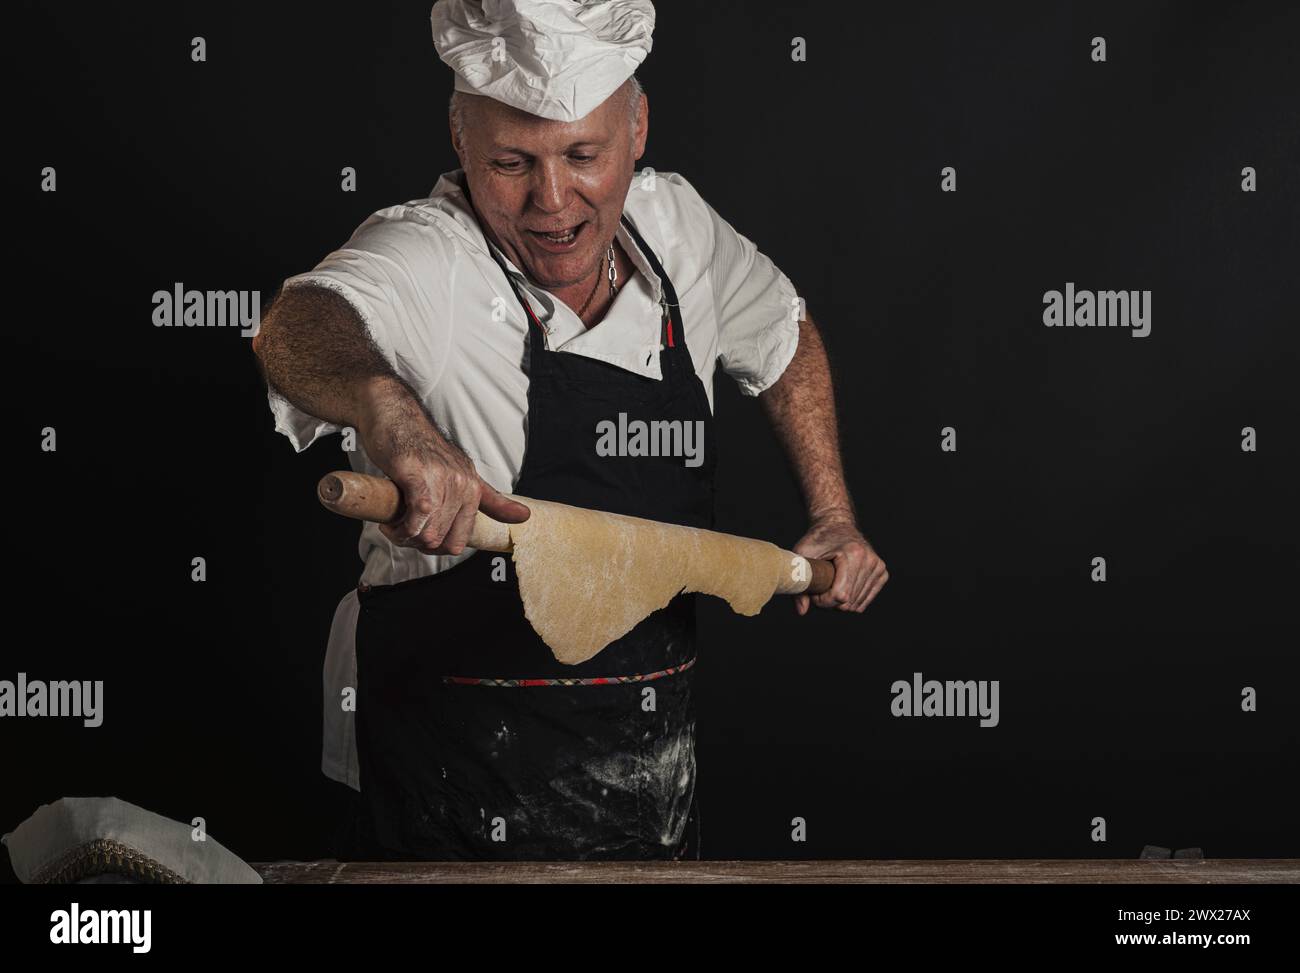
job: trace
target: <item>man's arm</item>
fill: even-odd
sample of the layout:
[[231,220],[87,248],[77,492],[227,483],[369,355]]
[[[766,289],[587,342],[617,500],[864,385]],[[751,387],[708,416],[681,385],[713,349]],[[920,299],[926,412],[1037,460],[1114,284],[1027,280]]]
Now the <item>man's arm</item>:
[[268,384],[299,410],[332,423],[354,427],[368,457],[400,487],[405,509],[399,521],[379,528],[395,544],[416,548],[427,554],[459,554],[464,550],[478,509],[503,522],[519,523],[529,515],[526,507],[501,495],[478,476],[470,459],[440,432],[417,397],[382,354],[356,310],[340,295],[324,287],[307,285],[284,289],[264,315],[253,346]]
[[[862,612],[888,580],[887,568],[857,527],[855,511],[845,481],[839,443],[831,375],[824,345],[810,314],[800,322],[796,352],[778,381],[758,395],[764,410],[796,473],[808,508],[810,528],[793,550],[803,556],[828,558],[835,563],[835,579],[830,591],[811,598],[811,603],[821,607]],[[803,595],[796,597],[796,608],[801,615],[807,613],[810,597]]]
[[302,412],[333,423],[358,427],[385,392],[397,397],[408,391],[380,351],[353,307],[340,295],[324,287],[308,285],[282,291],[262,317],[262,325],[252,344],[268,384]]

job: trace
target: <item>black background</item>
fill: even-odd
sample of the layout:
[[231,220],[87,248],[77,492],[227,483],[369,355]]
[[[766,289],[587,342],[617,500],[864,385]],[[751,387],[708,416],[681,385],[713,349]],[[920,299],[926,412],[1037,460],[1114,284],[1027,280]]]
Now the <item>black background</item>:
[[[847,470],[863,528],[888,564],[892,581],[867,612],[797,618],[787,598],[747,620],[710,601],[703,614],[698,753],[705,857],[1136,857],[1143,844],[1203,848],[1210,857],[1297,857],[1296,467],[1296,280],[1300,85],[1293,4],[782,4],[661,2],[653,52],[639,72],[652,106],[645,166],[679,172],[794,280],[824,332],[836,370]],[[0,678],[105,680],[105,725],[91,731],[72,719],[3,720],[0,831],[63,795],[114,795],[183,821],[202,815],[211,834],[246,860],[329,857],[328,781],[320,774],[321,667],[332,610],[359,575],[355,524],[328,516],[312,498],[317,477],[347,464],[333,437],[298,456],[274,430],[249,342],[234,329],[154,328],[150,295],[160,288],[259,289],[264,297],[342,243],[371,211],[423,195],[455,164],[445,121],[452,76],[431,48],[427,2],[403,4],[27,5],[11,40],[12,195],[7,388],[16,448],[10,455],[9,620]],[[756,404],[719,376],[720,528],[792,545],[804,528],[797,490]],[[1042,294],[1069,281],[1083,288],[1152,290],[1153,333],[1042,327]],[[1001,680],[1001,722],[891,717],[889,685],[916,672],[928,678]],[[941,167],[957,167],[958,193],[939,192]],[[940,428],[957,427],[959,452],[940,452]],[[339,191],[341,167],[357,167],[358,192]],[[1259,429],[1259,452],[1239,450],[1244,425]],[[44,165],[57,167],[58,192],[38,191]],[[1259,690],[1259,712],[1240,712],[1243,686]],[[791,817],[808,819],[808,842],[790,842]],[[207,63],[190,62],[191,37],[207,38]],[[1240,191],[1242,166],[1258,169],[1259,191]],[[38,450],[43,426],[57,428],[58,452]],[[1108,62],[1090,61],[1092,36],[1107,38]],[[1090,581],[1092,557],[1107,558],[1109,581]],[[190,581],[192,557],[207,558],[208,582]],[[807,38],[808,62],[790,61],[793,36]],[[1107,819],[1108,842],[1090,841],[1092,817]]]

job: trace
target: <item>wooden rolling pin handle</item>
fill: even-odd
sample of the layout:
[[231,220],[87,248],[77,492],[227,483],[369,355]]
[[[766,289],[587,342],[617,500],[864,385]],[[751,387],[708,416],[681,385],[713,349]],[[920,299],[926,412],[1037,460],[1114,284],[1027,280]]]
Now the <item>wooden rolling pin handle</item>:
[[811,569],[811,579],[805,593],[812,595],[823,593],[829,589],[834,581],[835,571],[833,562],[827,560],[809,558],[808,562]]
[[[324,507],[340,515],[381,524],[391,523],[402,514],[403,503],[399,488],[390,480],[349,471],[339,471],[325,476],[318,482],[318,498]],[[479,511],[468,539],[468,547],[497,552],[509,552],[512,548],[508,526],[492,519]]]
[[833,562],[827,560],[812,558],[806,558],[789,551],[782,552],[789,560],[789,573],[778,582],[776,593],[783,594],[804,594],[815,595],[828,591],[834,581],[835,571]]
[[322,477],[318,484],[318,497],[323,506],[335,513],[356,519],[385,524],[395,520],[402,512],[402,498],[399,490],[391,480],[350,472],[335,472]]

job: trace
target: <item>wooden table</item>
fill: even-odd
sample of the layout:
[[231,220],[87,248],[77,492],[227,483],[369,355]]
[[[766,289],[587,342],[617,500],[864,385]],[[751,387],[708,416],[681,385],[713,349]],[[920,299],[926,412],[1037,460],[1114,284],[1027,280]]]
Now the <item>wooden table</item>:
[[1300,859],[1169,859],[1165,860],[875,860],[651,862],[641,863],[609,862],[564,863],[510,862],[424,862],[372,863],[328,861],[252,863],[267,884],[458,884],[543,883],[586,884],[723,884],[742,883],[797,884],[1300,884]]

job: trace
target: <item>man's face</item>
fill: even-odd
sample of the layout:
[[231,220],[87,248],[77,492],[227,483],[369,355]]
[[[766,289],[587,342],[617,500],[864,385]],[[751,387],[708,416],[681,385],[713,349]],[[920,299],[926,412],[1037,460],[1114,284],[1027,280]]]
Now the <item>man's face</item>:
[[[605,250],[616,232],[636,162],[645,149],[649,108],[641,95],[641,118],[633,134],[626,87],[619,89],[585,117],[575,122],[550,121],[482,96],[464,95],[464,138],[455,146],[468,182],[472,202],[490,238],[534,282],[547,289],[559,289],[584,282],[602,264]],[[573,232],[570,239],[550,240],[546,233]]]

